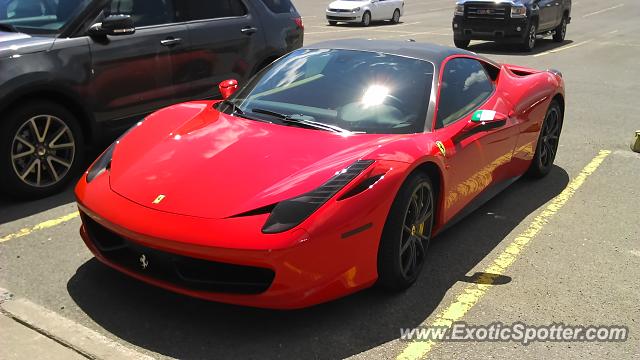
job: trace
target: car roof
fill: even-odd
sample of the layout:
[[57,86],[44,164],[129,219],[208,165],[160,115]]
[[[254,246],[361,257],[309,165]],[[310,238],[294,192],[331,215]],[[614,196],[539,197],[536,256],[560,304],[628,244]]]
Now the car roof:
[[352,39],[343,39],[339,40],[333,40],[316,43],[305,47],[312,49],[331,49],[354,50],[376,52],[414,58],[431,62],[438,67],[448,57],[454,55],[464,55],[479,58],[490,63],[496,65],[493,61],[480,56],[472,52],[456,48],[423,42],[388,40]]

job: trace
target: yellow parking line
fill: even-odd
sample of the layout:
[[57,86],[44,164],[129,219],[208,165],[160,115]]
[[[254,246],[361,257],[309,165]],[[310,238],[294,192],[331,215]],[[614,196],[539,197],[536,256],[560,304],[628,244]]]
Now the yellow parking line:
[[[431,324],[425,322],[420,326],[451,326],[454,322],[459,321],[471,308],[477,304],[491,286],[494,280],[505,273],[507,269],[511,266],[526,247],[540,231],[543,227],[575,193],[584,183],[588,176],[594,173],[611,151],[601,150],[597,156],[579,173],[559,195],[554,198],[551,202],[531,223],[526,230],[515,238],[491,263],[484,271],[484,275],[475,284],[467,286],[462,293],[457,296],[454,301],[435,317]],[[399,360],[420,359],[426,356],[437,343],[430,340],[422,342],[418,341],[410,343],[397,358]]]
[[30,228],[24,228],[14,233],[5,236],[0,238],[0,243],[2,243],[14,239],[22,237],[27,236],[36,231],[42,230],[56,226],[71,220],[79,216],[79,212],[75,212],[51,220],[45,221],[34,226]]

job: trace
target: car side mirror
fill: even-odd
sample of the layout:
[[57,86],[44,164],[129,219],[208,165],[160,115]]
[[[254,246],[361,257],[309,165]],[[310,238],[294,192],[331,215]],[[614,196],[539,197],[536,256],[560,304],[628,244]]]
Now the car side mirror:
[[89,36],[118,36],[134,34],[136,30],[134,22],[130,15],[109,15],[102,22],[96,23],[89,28]]
[[507,115],[491,110],[479,110],[474,112],[471,118],[458,134],[454,138],[455,141],[460,141],[477,133],[502,127],[506,124],[508,117]]
[[237,80],[233,79],[229,79],[223,81],[219,83],[218,87],[223,99],[226,99],[238,90],[238,84]]

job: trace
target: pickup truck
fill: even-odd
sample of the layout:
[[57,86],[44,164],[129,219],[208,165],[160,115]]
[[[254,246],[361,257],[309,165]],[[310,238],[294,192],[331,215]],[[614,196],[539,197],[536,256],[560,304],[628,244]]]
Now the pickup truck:
[[498,42],[519,44],[526,51],[531,51],[535,46],[537,36],[547,36],[552,35],[554,41],[560,42],[564,40],[567,26],[571,19],[571,0],[459,0],[456,4],[452,25],[454,34],[454,44],[460,48],[467,48],[471,40],[490,40]]

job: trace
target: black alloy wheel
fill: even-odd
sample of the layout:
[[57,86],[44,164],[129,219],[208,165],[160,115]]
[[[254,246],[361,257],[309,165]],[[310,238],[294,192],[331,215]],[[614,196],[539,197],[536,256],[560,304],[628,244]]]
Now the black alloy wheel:
[[528,171],[531,176],[538,177],[543,177],[549,173],[553,165],[557,153],[562,126],[563,116],[561,108],[557,102],[553,101],[549,107],[545,117],[539,137],[533,161]]
[[435,198],[432,184],[430,178],[423,174],[415,174],[410,177],[401,188],[393,204],[384,228],[379,250],[378,261],[379,283],[384,288],[395,291],[403,290],[411,286],[417,279],[424,266],[426,258],[426,252],[431,236],[435,211]]

